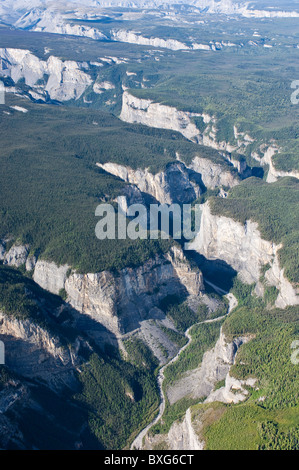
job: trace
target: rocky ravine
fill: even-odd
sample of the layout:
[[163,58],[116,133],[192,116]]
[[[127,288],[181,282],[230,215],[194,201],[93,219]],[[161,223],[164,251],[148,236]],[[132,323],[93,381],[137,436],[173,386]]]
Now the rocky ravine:
[[141,169],[133,170],[132,168],[114,163],[97,164],[98,167],[132,185],[134,185],[143,193],[150,195],[157,201],[162,204],[171,204],[173,203],[186,204],[190,203],[199,197],[204,187],[211,189],[220,188],[223,186],[230,188],[237,185],[240,181],[240,178],[236,171],[230,171],[221,165],[199,156],[196,156],[189,166],[180,161],[168,164],[165,170],[153,175],[148,169]]
[[[172,404],[185,397],[191,397],[197,399],[207,397],[205,401],[207,403],[215,401],[220,401],[226,403],[238,403],[245,400],[248,393],[244,386],[245,385],[255,386],[256,381],[253,377],[246,381],[240,381],[230,376],[230,368],[234,364],[237,353],[241,345],[249,341],[251,337],[240,337],[236,338],[231,342],[227,341],[221,328],[219,339],[216,344],[215,347],[205,353],[201,364],[197,369],[188,372],[176,383],[170,387],[166,391],[169,402]],[[150,429],[161,417],[164,411],[163,405],[161,406],[159,415],[152,425],[149,425],[144,432],[139,435],[144,440],[144,444],[140,439],[135,441],[135,447],[146,449],[153,449],[162,444],[170,450],[200,450],[204,449],[204,442],[200,440],[197,431],[193,425],[192,420],[192,412],[190,408],[187,411],[183,420],[174,422],[171,427],[167,435],[159,435],[151,436],[147,434]],[[225,386],[214,392],[215,384],[225,378]],[[235,299],[230,299],[230,303],[235,306]],[[170,363],[174,362],[180,355],[179,354]],[[219,320],[217,319],[207,321],[210,322]],[[189,343],[192,339],[190,336]],[[168,366],[166,365],[162,370]]]
[[[146,125],[150,127],[174,130],[179,132],[189,140],[220,151],[224,151],[229,153],[236,152],[243,155],[246,150],[247,146],[254,142],[253,138],[247,134],[240,132],[234,125],[234,142],[217,141],[217,122],[216,118],[205,113],[192,113],[178,110],[173,107],[157,103],[149,99],[142,99],[135,97],[126,90],[123,94],[122,110],[119,118],[128,123],[138,123]],[[290,176],[299,177],[298,172],[282,172],[276,169],[272,161],[272,158],[279,148],[272,143],[268,145],[263,144],[258,148],[262,156],[255,152],[251,155],[263,166],[269,166],[268,182],[272,182],[283,176]],[[192,120],[193,116],[202,118],[205,128],[203,132],[198,129]],[[232,159],[231,162],[239,171],[241,170],[239,161]]]

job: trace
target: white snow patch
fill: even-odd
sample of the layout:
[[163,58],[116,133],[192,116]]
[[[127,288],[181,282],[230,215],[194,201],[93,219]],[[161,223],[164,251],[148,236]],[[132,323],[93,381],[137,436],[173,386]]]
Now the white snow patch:
[[11,109],[24,113],[28,113],[28,110],[25,108],[18,106],[10,106]]

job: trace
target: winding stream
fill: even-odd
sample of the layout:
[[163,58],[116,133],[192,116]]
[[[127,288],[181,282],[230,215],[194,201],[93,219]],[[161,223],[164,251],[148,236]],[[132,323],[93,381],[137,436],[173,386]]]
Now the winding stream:
[[158,414],[150,424],[140,432],[133,442],[130,449],[133,450],[142,450],[143,439],[154,425],[157,424],[162,417],[164,413],[166,404],[166,400],[163,388],[164,379],[165,379],[164,373],[167,367],[174,363],[178,360],[180,356],[190,344],[192,340],[191,331],[194,326],[221,321],[223,319],[237,306],[238,302],[234,295],[230,293],[228,294],[218,287],[211,283],[209,283],[219,294],[221,290],[221,296],[224,292],[229,302],[229,306],[226,315],[213,319],[197,323],[193,325],[186,330],[185,335],[188,341],[178,352],[176,356],[172,359],[160,369],[157,381],[160,393],[161,400]]

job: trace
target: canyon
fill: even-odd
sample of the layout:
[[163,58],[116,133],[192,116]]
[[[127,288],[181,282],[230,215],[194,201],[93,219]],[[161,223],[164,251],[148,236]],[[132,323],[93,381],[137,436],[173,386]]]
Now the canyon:
[[[0,116],[4,131],[0,248],[0,360],[4,365],[0,371],[0,448],[42,448],[53,447],[192,451],[213,448],[211,432],[224,448],[235,431],[230,447],[277,447],[278,437],[291,446],[296,377],[290,359],[297,332],[299,293],[296,259],[298,249],[296,199],[298,179],[296,108],[291,100],[291,76],[296,70],[297,37],[294,31],[299,12],[288,2],[273,1],[270,7],[227,0],[178,0],[174,6],[163,2],[78,0],[53,2],[46,0],[2,0],[0,8],[0,27],[4,43],[0,51],[0,78],[7,93]],[[128,209],[132,204],[141,204],[148,210],[151,204],[198,206],[200,218],[190,244],[184,240],[123,240],[98,242],[94,230],[101,215],[95,208],[113,206],[132,223]],[[269,433],[269,423],[275,427],[275,443]],[[18,194],[24,202],[20,209]]]
[[[217,139],[217,122],[216,118],[205,113],[192,113],[178,110],[174,107],[155,102],[150,99],[145,99],[139,98],[126,91],[123,94],[122,108],[120,118],[124,121],[130,123],[139,123],[150,127],[174,130],[181,133],[185,137],[193,142],[209,147],[222,152],[224,157],[242,173],[247,171],[247,166],[243,167],[240,161],[229,155],[235,152],[241,155],[245,153],[247,146],[255,140],[250,135],[239,131],[234,125],[234,142],[222,141]],[[278,152],[279,148],[272,143],[266,144],[262,143],[259,147],[260,156],[257,152],[252,152],[252,157],[256,159],[262,167],[268,167],[267,183],[276,181],[281,177],[288,176],[299,178],[299,173],[296,171],[285,172],[277,170],[272,161],[272,157]],[[195,117],[201,118],[205,129],[201,132],[191,119]],[[191,167],[196,171],[197,167],[202,165],[202,159],[195,159]],[[227,186],[226,177],[221,175],[221,179],[217,183]],[[212,165],[207,171],[215,172]]]

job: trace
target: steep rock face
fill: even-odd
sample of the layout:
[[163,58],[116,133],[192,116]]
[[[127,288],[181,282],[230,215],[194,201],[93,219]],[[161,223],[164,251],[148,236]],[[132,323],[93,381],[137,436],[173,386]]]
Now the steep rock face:
[[211,214],[209,203],[205,203],[202,208],[201,230],[190,247],[203,255],[208,259],[220,259],[225,261],[238,271],[243,281],[249,283],[258,282],[260,275],[260,266],[272,262],[274,255],[274,245],[261,239],[257,224],[249,221],[244,225],[230,218],[220,216]]
[[[238,147],[227,142],[218,142],[216,138],[217,131],[216,122],[216,118],[205,113],[192,113],[178,110],[174,107],[159,104],[147,99],[141,99],[133,96],[126,90],[123,94],[122,110],[120,116],[123,121],[131,123],[138,123],[146,125],[150,127],[173,130],[181,133],[183,136],[192,141],[222,151],[232,152],[238,149]],[[200,117],[205,125],[205,129],[202,133],[191,119],[195,117]]]
[[192,269],[189,264],[183,252],[179,247],[173,247],[165,256],[166,260],[170,263],[174,271],[174,275],[178,277],[182,286],[184,287],[189,295],[198,296],[204,289],[202,272],[197,269]]
[[226,217],[216,215],[212,215],[208,203],[203,206],[200,232],[190,245],[190,249],[194,249],[210,260],[223,260],[235,269],[239,274],[242,281],[249,284],[258,283],[261,275],[261,267],[269,264],[270,268],[266,274],[266,279],[270,285],[276,286],[280,293],[275,306],[282,307],[299,304],[298,292],[284,276],[283,271],[279,266],[278,253],[280,247],[268,241],[263,240],[258,229],[258,225],[251,221],[247,221],[245,225]]
[[[223,186],[231,188],[237,185],[240,181],[239,176],[230,171],[226,170],[220,165],[212,162],[205,158],[203,158],[196,156],[189,167],[201,175],[203,183],[207,188],[212,189]],[[242,173],[242,169],[238,167],[239,172]]]
[[203,289],[203,282],[200,270],[192,271],[180,249],[174,247],[165,256],[157,256],[147,261],[144,265],[138,268],[125,268],[116,275],[108,272],[83,275],[74,273],[65,281],[65,288],[68,295],[68,302],[77,310],[95,321],[100,323],[117,337],[139,327],[142,320],[150,318],[159,302],[168,295],[178,294],[185,295],[198,295]]
[[189,408],[186,413],[184,419],[182,423],[176,422],[172,425],[169,431],[167,441],[170,450],[204,450],[204,442],[199,441],[198,437],[192,425],[191,409]]
[[[92,273],[84,275],[80,274],[73,274],[65,281],[65,288],[68,295],[68,301],[77,311],[91,319],[96,323],[100,323],[109,331],[117,336],[120,328],[120,322],[118,317],[117,300],[117,294],[116,283],[113,275],[107,271],[100,273]],[[89,328],[88,324],[86,327]]]
[[[139,169],[135,170],[124,166],[113,163],[96,164],[109,173],[119,177],[126,182],[136,186],[140,191],[149,195],[162,204],[183,203],[189,203],[196,199],[201,194],[200,187],[195,183],[191,183],[189,177],[190,171],[181,163],[175,163],[168,165],[165,171],[154,174],[150,173],[147,169],[143,170]],[[198,184],[200,178],[198,174]]]
[[66,265],[58,267],[54,262],[49,262],[40,260],[36,263],[33,277],[34,281],[38,284],[43,288],[54,294],[59,294],[59,291],[64,288],[67,272],[69,270],[69,266]]
[[180,248],[173,247],[166,255],[157,255],[138,268],[125,268],[115,275],[107,271],[98,273],[80,274],[72,272],[67,278],[68,266],[57,266],[53,263],[41,260],[37,261],[34,272],[33,278],[40,286],[57,295],[61,289],[65,289],[68,296],[67,300],[72,307],[83,316],[78,314],[77,320],[80,324],[80,328],[90,331],[94,330],[94,337],[108,337],[110,333],[119,339],[123,334],[139,328],[142,321],[152,318],[159,318],[162,312],[156,308],[161,300],[169,295],[198,296],[204,288],[202,275],[199,270],[192,270]]
[[192,371],[187,372],[178,382],[168,388],[167,394],[170,404],[174,404],[179,400],[190,395],[193,398],[198,399],[209,396],[217,382],[226,378],[231,366],[234,362],[236,354],[241,345],[248,341],[249,339],[245,337],[236,337],[232,343],[227,342],[222,330],[221,330],[219,339],[214,348],[205,353],[200,367]]
[[76,351],[63,348],[59,340],[41,327],[33,323],[29,320],[22,320],[6,315],[0,311],[0,339],[5,343],[5,363],[14,371],[26,377],[41,378],[46,381],[52,386],[57,386],[73,381],[72,370],[76,360]]
[[[183,298],[190,296],[198,297],[204,289],[201,271],[192,269],[180,248],[172,247],[170,251],[163,255],[157,255],[138,268],[128,268],[113,274],[107,271],[96,273],[80,274],[73,272],[68,265],[58,266],[54,263],[40,259],[33,255],[28,257],[29,247],[22,247],[22,250],[15,246],[7,253],[2,256],[15,266],[26,264],[26,269],[33,272],[33,280],[42,288],[58,296],[64,288],[68,296],[67,301],[75,309],[73,313],[74,321],[78,328],[90,332],[95,332],[91,336],[96,339],[104,339],[122,345],[118,340],[124,334],[136,330],[149,329],[142,322],[153,319],[165,320],[165,315],[158,307],[161,300],[169,295],[179,295]],[[134,192],[130,195],[134,198],[141,195]]]
[[[72,61],[63,61],[56,57],[50,56],[46,62],[33,55],[29,50],[14,49],[10,48],[6,49],[2,48],[0,51],[0,75],[10,77],[16,84],[21,78],[25,80],[26,85],[35,89],[39,96],[39,99],[45,99],[47,92],[51,99],[61,101],[67,101],[73,99],[79,99],[88,86],[92,85],[92,80],[84,68],[84,64]],[[47,79],[45,83],[45,76]]]
[[25,264],[29,253],[29,247],[27,244],[26,246],[20,245],[15,245],[4,255],[3,264],[16,267],[19,267]]
[[268,284],[272,286],[276,286],[279,292],[275,305],[279,308],[284,308],[289,305],[299,305],[299,289],[294,288],[290,282],[286,278],[284,274],[284,269],[281,269],[279,262],[278,253],[280,246],[275,246],[275,255],[274,260],[271,267],[265,274],[265,278]]
[[31,272],[29,271],[33,271],[36,265],[37,261],[37,257],[33,255],[31,256],[29,256],[26,261],[26,271]]
[[200,116],[202,115],[179,111],[175,108],[155,103],[150,100],[140,99],[133,96],[126,91],[123,94],[123,103],[120,118],[124,121],[131,123],[135,123],[135,122],[156,128],[175,130],[182,133],[186,138],[191,140],[196,138],[199,134],[199,131],[196,126],[190,119],[194,116]]

